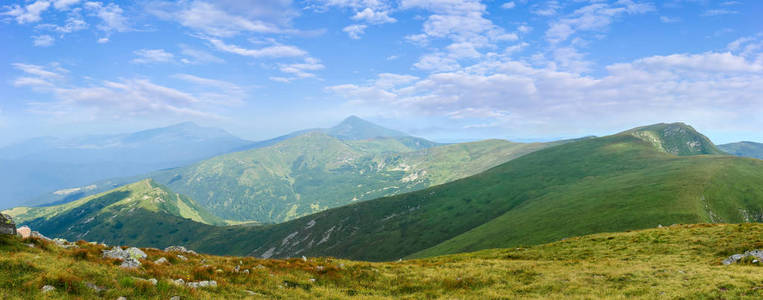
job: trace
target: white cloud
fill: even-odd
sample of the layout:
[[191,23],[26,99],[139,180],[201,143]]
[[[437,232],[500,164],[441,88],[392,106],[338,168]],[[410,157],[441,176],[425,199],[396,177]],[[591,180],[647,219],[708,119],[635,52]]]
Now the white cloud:
[[84,5],[91,13],[101,19],[102,23],[97,25],[98,29],[108,33],[116,31],[117,32],[125,32],[131,30],[128,24],[127,18],[123,15],[124,11],[119,5],[112,3],[105,5],[100,2],[86,2]]
[[37,36],[33,36],[33,42],[35,46],[42,47],[48,47],[53,45],[55,41],[55,40],[52,36],[48,35],[41,35]]
[[70,33],[88,28],[88,24],[87,24],[79,13],[79,10],[73,10],[67,18],[66,23],[62,26],[54,24],[41,24],[35,27],[44,30],[49,30],[57,32],[63,34]]
[[360,21],[365,21],[369,23],[374,24],[393,23],[397,21],[397,20],[389,16],[388,15],[389,11],[375,11],[368,7],[363,10],[356,13],[352,18],[353,20]]
[[314,71],[322,70],[326,67],[321,64],[319,60],[311,57],[306,57],[303,62],[287,64],[279,64],[279,70],[292,76],[289,80],[300,78],[308,78],[315,77]]
[[507,9],[512,9],[516,7],[516,3],[512,1],[508,2],[507,2],[501,5],[502,8]]
[[208,35],[219,37],[232,37],[242,32],[261,33],[287,33],[295,31],[285,28],[288,23],[297,13],[291,9],[291,0],[263,0],[259,1],[219,1],[215,2],[197,1],[183,1],[176,3],[167,2],[149,5],[149,12],[163,19],[175,21],[182,25]]
[[712,9],[706,11],[701,14],[701,16],[719,16],[733,14],[737,14],[740,12],[735,10],[721,9]]
[[172,62],[174,59],[174,54],[167,52],[163,49],[141,49],[132,52],[139,57],[134,59],[130,62],[141,64],[154,63],[161,63]]
[[54,0],[53,3],[54,8],[58,10],[67,10],[72,6],[77,4],[82,1],[80,0]]
[[[585,123],[594,121],[603,126],[619,126],[636,123],[640,124],[670,120],[698,120],[720,124],[730,119],[756,119],[763,111],[763,54],[759,50],[745,58],[739,54],[715,52],[644,57],[630,62],[609,65],[604,75],[595,77],[582,75],[574,71],[561,71],[548,67],[537,67],[505,57],[491,57],[466,67],[458,67],[396,85],[384,84],[380,77],[367,84],[344,84],[330,87],[326,89],[347,99],[349,104],[391,115],[407,112],[415,115],[444,116],[458,119],[481,118],[485,121],[468,126],[500,126],[526,128],[527,124],[538,124],[538,128],[555,127],[556,132],[566,130],[561,124]],[[741,50],[749,41],[734,47]],[[487,116],[485,112],[497,112],[496,116]]]
[[48,114],[84,113],[89,116],[124,118],[139,116],[164,116],[168,113],[183,116],[191,116],[211,118],[219,118],[215,112],[220,110],[221,99],[235,100],[240,101],[244,93],[234,85],[221,81],[180,74],[177,78],[199,84],[215,87],[223,92],[213,93],[203,90],[197,93],[192,93],[154,83],[150,80],[142,78],[115,80],[94,81],[87,85],[70,85],[64,76],[67,71],[53,64],[49,67],[18,63],[12,65],[26,74],[15,79],[14,85],[18,87],[30,87],[36,91],[53,95],[56,101],[28,103],[31,111]]
[[618,16],[627,15],[641,14],[652,11],[655,9],[651,4],[642,3],[638,3],[628,0],[620,0],[613,4],[603,3],[596,3],[585,6],[576,10],[570,15],[550,24],[549,28],[546,32],[545,36],[548,41],[553,44],[564,41],[577,32],[586,31],[600,31],[606,29]]
[[15,18],[17,23],[21,24],[28,23],[32,23],[37,22],[41,20],[41,14],[50,7],[51,2],[43,0],[38,0],[30,4],[24,6],[16,5],[11,6],[9,10],[3,13],[3,15],[11,16]]
[[558,1],[548,1],[541,5],[536,4],[532,7],[534,8],[530,11],[536,15],[545,16],[552,16],[556,14],[561,8],[561,6]]
[[192,48],[186,45],[180,45],[181,49],[181,54],[187,57],[181,59],[182,62],[189,64],[219,63],[225,62],[224,60],[205,51]]
[[47,67],[39,65],[28,64],[20,63],[13,63],[12,66],[17,69],[21,71],[30,75],[44,79],[44,80],[61,79],[63,78],[63,73],[69,72],[68,71],[55,65],[55,64],[51,67]]
[[363,34],[365,33],[365,28],[366,30],[367,26],[362,24],[352,24],[354,25],[350,25],[343,28],[343,31],[347,33],[350,38],[355,39],[360,39]]
[[268,58],[291,57],[298,57],[307,55],[307,52],[298,48],[299,47],[278,44],[257,49],[249,49],[230,44],[227,44],[221,40],[212,38],[207,38],[208,41],[217,49],[221,51],[232,53],[244,56],[248,56],[256,58]]

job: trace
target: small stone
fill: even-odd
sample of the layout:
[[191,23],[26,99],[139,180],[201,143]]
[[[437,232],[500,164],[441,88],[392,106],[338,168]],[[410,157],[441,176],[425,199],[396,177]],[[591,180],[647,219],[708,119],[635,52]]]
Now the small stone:
[[178,258],[184,261],[186,261],[189,259],[185,257],[186,256],[181,255],[177,255]]
[[241,272],[244,274],[250,274],[250,270],[248,269],[246,269]]
[[168,260],[164,257],[162,257],[158,259],[153,263],[158,264],[163,264],[168,263]]
[[31,243],[27,244],[24,244],[30,248],[35,248],[35,245]]
[[43,292],[41,293],[46,293],[52,291],[56,290],[54,289],[56,288],[50,285],[46,285],[44,286],[43,286],[41,290]]
[[309,281],[313,283],[317,282],[316,281],[316,279],[314,278],[310,278]]
[[174,296],[169,299],[171,300],[181,300],[181,297],[179,296]]
[[127,298],[123,296],[120,297],[115,300],[127,300]]
[[176,279],[178,280],[174,280],[173,283],[177,285],[185,285],[185,281],[182,279]]
[[240,273],[240,265],[236,265],[238,266],[234,267],[234,272],[238,273],[239,271]]
[[250,290],[245,290],[245,294],[246,293],[249,295],[255,296],[256,295],[260,295],[260,294]]
[[154,278],[151,278],[146,281],[149,281],[152,285],[156,286],[158,284],[158,280]]
[[126,259],[125,259],[121,265],[120,266],[120,267],[125,268],[136,268],[141,266],[141,264],[138,260],[131,257],[130,257]]
[[305,262],[307,262],[307,258],[304,256],[302,256],[302,260]]

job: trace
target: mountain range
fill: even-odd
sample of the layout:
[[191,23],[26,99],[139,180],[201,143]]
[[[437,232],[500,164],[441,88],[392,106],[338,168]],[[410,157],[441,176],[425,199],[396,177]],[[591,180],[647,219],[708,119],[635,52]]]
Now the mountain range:
[[730,154],[744,157],[748,157],[760,159],[763,159],[763,143],[760,143],[745,141],[741,142],[719,145],[718,148]]
[[[180,242],[194,249],[209,253],[266,257],[329,256],[368,260],[386,260],[432,256],[485,249],[537,244],[590,233],[632,230],[681,223],[731,223],[763,221],[763,160],[725,155],[704,136],[686,124],[672,123],[641,127],[608,136],[548,145],[542,149],[525,154],[474,175],[415,191],[351,204],[323,211],[278,224],[258,226],[248,225],[218,226],[219,222],[212,218],[198,222],[183,215],[144,209],[118,223],[106,222],[102,230],[93,232],[89,215],[101,210],[98,206],[84,206],[98,197],[78,201],[80,215],[33,213],[34,208],[19,208],[4,212],[19,217],[22,223],[68,221],[67,237],[86,233],[91,239],[145,246],[160,247]],[[320,131],[300,136],[342,146],[335,149],[352,149],[349,144],[326,138]],[[329,157],[346,158],[349,152],[333,151]],[[298,163],[308,165],[316,159],[308,155]],[[201,215],[205,205],[199,204],[196,210]],[[153,181],[142,181],[165,190]],[[438,149],[434,147],[405,153]],[[464,145],[447,145],[442,147],[464,147]],[[60,205],[51,211],[64,211]],[[162,228],[155,232],[144,228]]]
[[23,203],[28,204],[41,204],[45,202],[33,200],[45,192],[55,192],[61,198],[75,199],[84,195],[88,188],[74,188],[107,178],[131,176],[165,168],[176,167],[246,147],[253,143],[234,136],[221,129],[204,127],[189,123],[182,123],[177,125],[125,134],[89,136],[65,139],[59,138],[37,138],[0,148],[0,197],[4,200],[0,205],[10,207]]
[[[353,116],[330,128],[299,131],[282,137],[249,145],[247,150],[221,155],[182,167],[163,170],[135,176],[98,182],[80,188],[78,195],[90,195],[145,178],[149,178],[193,199],[218,217],[236,222],[278,223],[346,204],[417,190],[472,175],[530,152],[569,141],[545,143],[514,143],[503,140],[487,140],[469,143],[451,144],[440,144],[381,127]],[[46,203],[62,203],[68,200],[65,195],[50,193]]]

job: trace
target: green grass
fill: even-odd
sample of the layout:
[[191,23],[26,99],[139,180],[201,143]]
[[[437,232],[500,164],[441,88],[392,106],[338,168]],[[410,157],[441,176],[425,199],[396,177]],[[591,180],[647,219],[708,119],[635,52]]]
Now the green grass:
[[[618,233],[607,233],[569,238],[563,241],[530,247],[486,250],[470,253],[396,262],[375,263],[327,258],[277,260],[227,256],[187,255],[189,261],[182,261],[173,254],[154,249],[144,249],[149,256],[140,268],[132,270],[120,269],[116,261],[99,258],[102,246],[79,242],[79,248],[66,250],[41,240],[21,240],[15,237],[0,237],[0,297],[7,299],[76,299],[89,298],[168,299],[173,296],[194,299],[266,298],[287,299],[559,299],[755,299],[763,297],[763,267],[753,264],[721,265],[721,261],[729,255],[763,247],[763,224],[716,225],[678,225],[655,229]],[[170,281],[181,278],[186,281],[215,280],[219,287],[194,289],[173,285]],[[99,294],[85,286],[86,281],[106,289]],[[54,285],[56,290],[47,294],[41,294],[42,285]],[[151,262],[161,257],[169,258],[170,264],[156,265]],[[233,271],[236,266],[250,270],[249,274]],[[150,278],[158,279],[156,287],[143,280]],[[23,244],[30,242],[36,244],[33,249]]]

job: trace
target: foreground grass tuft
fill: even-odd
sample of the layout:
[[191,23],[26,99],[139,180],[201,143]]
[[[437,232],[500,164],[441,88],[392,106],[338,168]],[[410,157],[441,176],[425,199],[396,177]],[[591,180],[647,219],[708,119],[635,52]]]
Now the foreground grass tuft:
[[[177,254],[154,249],[144,249],[148,256],[141,267],[133,270],[119,268],[119,261],[101,258],[100,252],[107,247],[79,242],[79,248],[63,249],[45,241],[33,239],[22,240],[16,237],[0,237],[0,299],[42,299],[46,298],[85,299],[94,298],[115,299],[122,296],[132,299],[168,299],[174,296],[190,299],[250,298],[257,299],[329,298],[400,299],[444,298],[449,299],[512,299],[523,298],[620,299],[643,298],[716,299],[763,298],[763,266],[748,259],[726,267],[720,262],[729,255],[763,247],[763,224],[701,225],[677,225],[654,229],[617,233],[606,233],[570,238],[558,242],[525,248],[497,249],[425,259],[383,263],[375,263],[324,258],[270,260],[246,257],[187,255],[188,260],[177,259]],[[214,279],[218,286],[194,289],[174,284],[178,278],[188,283]],[[47,284],[56,290],[43,294],[40,289]],[[169,262],[162,265],[152,262],[164,256]],[[157,279],[155,285],[148,279]]]

